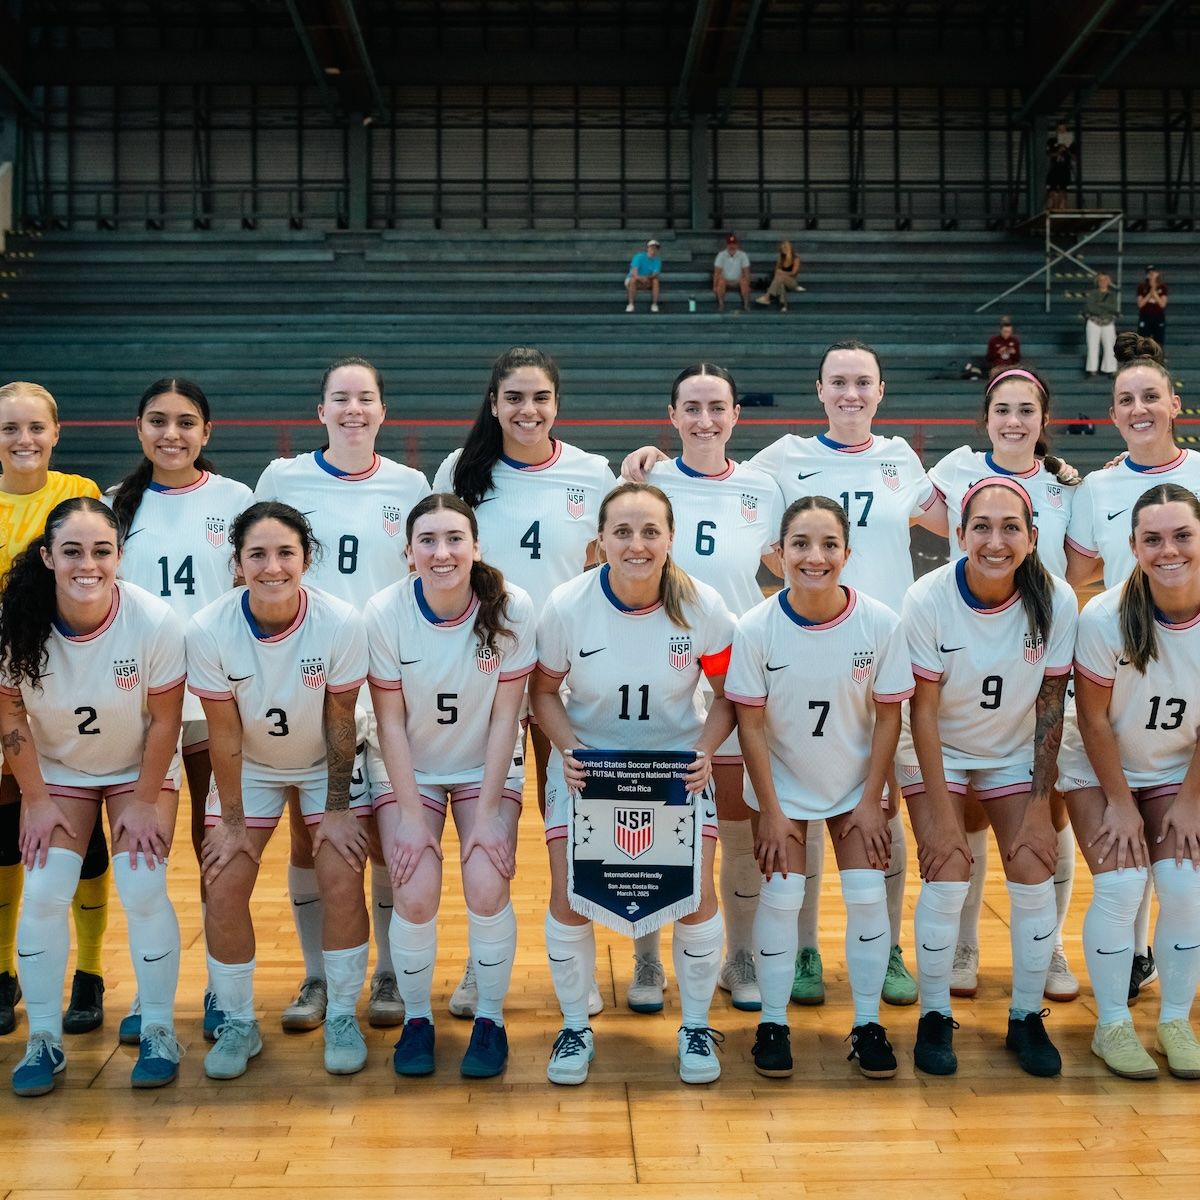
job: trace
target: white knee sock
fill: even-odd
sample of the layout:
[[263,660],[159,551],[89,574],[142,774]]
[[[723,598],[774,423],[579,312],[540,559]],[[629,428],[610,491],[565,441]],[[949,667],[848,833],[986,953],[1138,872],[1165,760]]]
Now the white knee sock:
[[365,942],[359,946],[343,949],[322,951],[327,989],[326,1021],[345,1015],[355,1016],[358,1001],[364,984],[369,954],[369,945]]
[[948,1017],[952,1015],[949,988],[950,973],[958,937],[960,915],[968,888],[967,881],[925,881],[921,888],[914,918],[914,933],[916,941],[921,1015],[935,1010]]
[[718,821],[719,840],[721,852],[719,879],[720,896],[726,931],[726,958],[731,959],[741,952],[754,953],[753,926],[762,878],[753,850],[753,838],[750,820],[740,821]]
[[1096,874],[1093,879],[1093,896],[1083,923],[1083,945],[1098,1012],[1099,1024],[1129,1021],[1128,993],[1134,950],[1134,929],[1139,905],[1145,892],[1148,872],[1143,868],[1128,867],[1123,870]]
[[582,1030],[589,1027],[588,1006],[588,995],[595,970],[596,947],[594,931],[591,921],[581,925],[569,925],[559,922],[548,911],[545,923],[545,937],[550,970],[555,992],[562,1012],[564,1028]]
[[394,973],[390,945],[390,922],[393,909],[393,895],[390,875],[386,866],[371,862],[372,924],[376,954],[375,974]]
[[984,895],[990,838],[990,829],[966,832],[968,847],[973,859],[970,870],[967,895],[962,910],[957,944],[979,948],[979,924]]
[[854,1026],[879,1022],[880,1000],[891,949],[887,889],[884,872],[870,869],[851,869],[841,871],[841,888],[847,911],[845,946],[846,958],[854,1005]]
[[656,961],[661,962],[661,929],[636,937],[633,941],[633,952],[635,957],[649,957]]
[[1134,936],[1134,946],[1136,953],[1145,956],[1151,943],[1150,933],[1151,906],[1153,890],[1149,877],[1147,879],[1145,889],[1136,917]]
[[64,848],[48,849],[45,866],[25,870],[24,895],[17,931],[18,971],[26,1008],[30,1033],[47,1032],[56,1043],[62,1041],[62,1010],[63,988],[70,945],[68,914],[80,877],[83,859],[79,854]]
[[437,916],[422,924],[410,923],[394,909],[389,932],[392,959],[396,968],[397,986],[405,1005],[405,1022],[416,1018],[433,1019],[431,996],[437,945]]
[[479,916],[468,909],[468,937],[470,954],[473,961],[478,993],[475,1016],[492,1020],[498,1025],[503,1025],[503,1004],[510,986],[517,943],[517,924],[513,907],[510,901],[500,912],[490,916]]
[[1021,884],[1006,880],[1010,901],[1010,937],[1012,956],[1012,991],[1010,1015],[1018,1020],[1041,1009],[1046,976],[1054,948],[1054,933],[1056,921],[1054,885],[1052,878],[1037,884]]
[[254,958],[245,963],[231,964],[222,963],[207,955],[208,969],[218,1007],[228,1020],[255,1021],[253,990],[253,980],[256,963]]
[[680,921],[674,923],[672,938],[673,962],[680,995],[681,1025],[707,1027],[709,1022],[709,1011],[719,975],[724,938],[723,920],[719,911],[712,918],[695,924],[686,924]]
[[324,978],[323,939],[323,902],[320,895],[315,868],[304,868],[288,864],[288,889],[291,900],[293,917],[304,961],[306,977]]
[[1076,844],[1072,828],[1069,823],[1064,829],[1058,832],[1057,843],[1057,857],[1053,882],[1057,920],[1054,943],[1056,947],[1061,948],[1063,944],[1063,931],[1072,896],[1076,862]]
[[152,871],[143,863],[135,869],[131,868],[129,853],[121,852],[112,856],[111,865],[118,893],[126,913],[130,951],[137,983],[143,1030],[157,1025],[173,1030],[173,1013],[180,968],[180,931],[176,914],[168,895],[165,862]]
[[1152,868],[1159,904],[1159,915],[1155,930],[1154,950],[1160,978],[1160,1022],[1188,1018],[1200,978],[1200,875],[1186,858],[1180,866],[1170,859],[1154,863]]
[[819,948],[819,936],[820,894],[824,871],[826,833],[824,821],[809,821],[807,825],[806,844],[805,888],[803,901],[798,920],[798,945],[802,948]]
[[[201,934],[205,934],[207,915],[207,906],[206,902],[202,900],[200,905],[201,909]],[[215,989],[211,975],[207,971],[207,953],[206,955],[206,979],[205,992],[215,995]]]
[[908,860],[907,838],[903,820],[899,811],[888,820],[891,837],[891,855],[889,864],[884,874],[887,908],[890,930],[890,945],[900,945],[901,930],[907,878]]
[[792,872],[786,879],[777,872],[768,880],[763,879],[753,929],[754,942],[756,949],[756,973],[762,1000],[761,1022],[787,1025],[787,1010],[799,944],[797,918],[803,904],[807,885],[804,875]]

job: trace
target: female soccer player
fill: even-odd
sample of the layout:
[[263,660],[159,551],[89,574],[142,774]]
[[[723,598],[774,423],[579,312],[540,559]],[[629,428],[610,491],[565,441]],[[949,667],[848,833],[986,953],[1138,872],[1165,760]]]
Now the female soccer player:
[[[434,491],[454,493],[477,512],[482,557],[529,594],[539,614],[553,589],[584,571],[597,531],[597,517],[602,499],[617,482],[605,458],[585,452],[553,436],[560,400],[560,371],[553,358],[537,348],[517,346],[495,359],[481,406],[461,450],[453,451],[440,465],[434,477]],[[534,757],[540,807],[544,807],[549,741],[532,719],[527,729]],[[448,1005],[452,1015],[465,1018],[475,1013],[476,987],[470,962]],[[598,1013],[604,1005],[597,987],[589,995],[589,1013]]]
[[[63,500],[79,496],[100,497],[96,483],[84,477],[50,470],[51,455],[60,438],[58,407],[52,395],[40,385],[17,381],[0,388],[0,584],[16,556],[43,530],[48,513]],[[99,812],[84,856],[80,880],[72,906],[76,936],[76,969],[63,1026],[65,1033],[82,1033],[97,1028],[103,1020],[103,979],[101,953],[106,924],[109,887],[109,853]],[[6,767],[0,781],[0,1035],[10,1033],[16,1024],[14,1008],[21,995],[15,967],[15,943],[24,872],[18,847],[20,811],[20,790]]]
[[431,996],[442,873],[441,836],[449,806],[459,834],[470,952],[478,993],[473,1032],[461,1069],[468,1077],[491,1077],[503,1072],[508,1050],[503,1014],[516,948],[516,920],[510,899],[524,771],[514,755],[526,678],[536,666],[536,638],[532,600],[482,560],[473,510],[452,494],[437,493],[419,502],[407,519],[407,553],[415,573],[373,597],[366,610],[371,665],[370,678],[384,762],[370,765],[372,799],[395,884],[391,939],[406,1015],[404,1031],[395,1049],[394,1066],[398,1075],[427,1075],[435,1069]]
[[[253,499],[250,490],[240,482],[220,476],[202,453],[212,433],[209,401],[199,386],[183,378],[167,377],[150,384],[139,401],[136,427],[143,454],[142,462],[117,487],[110,502],[124,536],[120,576],[163,598],[183,621],[233,587],[226,533],[233,520]],[[211,778],[207,731],[199,698],[184,694],[182,743],[183,765],[191,801],[191,839],[196,858],[200,860],[206,800]],[[220,1021],[210,980],[204,994],[204,1034],[211,1040]],[[141,1036],[137,1001],[120,1026],[121,1041],[136,1044]]]
[[289,789],[296,788],[305,823],[315,827],[312,841],[319,886],[325,901],[324,964],[329,994],[324,1036],[326,1071],[351,1075],[364,1067],[368,1052],[354,1013],[366,973],[368,924],[360,875],[367,855],[368,795],[350,796],[355,754],[355,700],[367,673],[367,642],[361,618],[352,606],[301,581],[319,547],[303,514],[279,502],[256,502],[237,517],[228,532],[235,565],[247,586],[227,593],[192,618],[187,637],[189,687],[201,698],[208,726],[215,791],[209,794],[201,866],[207,897],[205,924],[209,972],[223,1020],[204,1066],[210,1078],[239,1077],[263,1047],[253,1007],[254,932],[249,908],[261,853],[286,807]]
[[[255,499],[284,501],[302,511],[326,553],[309,571],[308,582],[363,611],[371,596],[408,574],[403,534],[409,510],[430,491],[422,473],[378,454],[376,444],[386,413],[381,373],[364,358],[347,357],[330,364],[322,377],[317,415],[325,429],[326,447],[291,459],[275,459],[266,467],[255,488]],[[327,993],[322,946],[323,902],[316,875],[310,834],[294,801],[289,805],[290,851],[288,877],[292,911],[305,963],[305,978],[294,1001],[282,1012],[282,1026],[289,1030],[317,1029],[326,1014]],[[376,957],[367,1015],[372,1026],[389,1027],[402,1023],[404,1012],[391,959],[388,932],[392,911],[391,881],[370,820],[372,914]],[[369,694],[364,691],[356,716],[359,752],[352,789],[356,798],[367,795],[366,751],[377,757],[378,746]]]
[[1156,1046],[1174,1076],[1200,1079],[1200,1047],[1188,1020],[1200,973],[1200,686],[1200,502],[1189,488],[1157,482],[1132,503],[1132,552],[1136,561],[1128,580],[1089,601],[1080,617],[1075,659],[1078,732],[1068,727],[1061,758],[1060,787],[1066,788],[1072,822],[1093,877],[1093,898],[1084,922],[1084,946],[1099,1014],[1091,1049],[1115,1074],[1138,1079],[1157,1076],[1158,1067],[1139,1042],[1128,1012],[1128,985],[1134,948],[1134,923],[1150,871],[1160,904],[1154,944],[1162,990]]
[[1030,1075],[1055,1075],[1061,1068],[1060,1056],[1045,1033],[1040,1006],[1052,951],[1056,918],[1052,877],[1057,845],[1049,810],[1077,619],[1073,589],[1047,572],[1037,557],[1032,503],[1023,486],[1007,475],[979,480],[963,497],[959,539],[966,557],[925,575],[913,585],[904,601],[903,616],[917,687],[910,706],[911,736],[902,738],[899,756],[903,789],[918,845],[924,881],[914,917],[922,1008],[913,1058],[918,1068],[932,1074],[952,1074],[958,1067],[952,1044],[949,976],[970,865],[960,802],[969,784],[985,807],[1003,857],[1010,895],[1013,987],[1006,1045]]
[[740,740],[752,787],[756,855],[764,876],[754,928],[763,1012],[752,1054],[757,1072],[767,1076],[787,1076],[793,1070],[786,1013],[798,943],[797,919],[805,891],[805,844],[809,822],[827,822],[833,837],[848,916],[845,945],[855,1009],[850,1054],[868,1078],[889,1078],[897,1072],[896,1060],[878,1016],[890,948],[884,869],[889,859],[889,832],[882,797],[901,731],[901,702],[913,695],[914,683],[899,617],[887,607],[838,582],[851,553],[847,514],[836,502],[820,496],[796,500],[783,515],[779,539],[787,587],[744,615],[736,631],[725,693],[737,709]]
[[[674,923],[673,950],[683,1018],[678,1038],[680,1078],[687,1083],[711,1082],[721,1074],[714,1048],[719,1036],[708,1027],[708,1013],[719,972],[724,931],[712,884],[716,818],[711,786],[712,758],[733,727],[732,707],[722,694],[734,623],[720,596],[706,585],[692,580],[670,559],[675,524],[670,503],[658,487],[624,482],[607,495],[599,512],[598,543],[604,566],[557,587],[547,602],[538,627],[538,667],[529,686],[534,715],[555,748],[548,767],[545,817],[552,878],[546,938],[551,974],[563,1015],[563,1027],[554,1044],[548,1068],[548,1079],[559,1084],[583,1084],[594,1052],[587,1003],[596,958],[593,926],[568,906],[566,840],[571,790],[586,787],[586,769],[572,753],[577,748],[696,751],[686,776],[687,789],[695,795],[704,838],[701,903],[697,912]],[[706,719],[697,688],[704,675],[715,693]]]
[[64,1065],[61,1000],[69,943],[66,917],[100,802],[107,805],[113,840],[113,871],[128,921],[131,956],[142,1002],[143,1022],[133,1087],[159,1087],[176,1078],[181,1050],[174,1033],[173,1008],[179,969],[179,927],[166,888],[166,863],[175,824],[179,782],[177,756],[185,667],[181,624],[168,605],[133,585],[117,582],[120,542],[115,516],[98,500],[87,497],[66,500],[49,512],[45,532],[13,561],[0,611],[0,741],[22,795],[20,850],[27,877],[18,934],[18,957],[29,1022],[28,1050],[12,1075],[16,1095],[40,1095],[51,1091]]

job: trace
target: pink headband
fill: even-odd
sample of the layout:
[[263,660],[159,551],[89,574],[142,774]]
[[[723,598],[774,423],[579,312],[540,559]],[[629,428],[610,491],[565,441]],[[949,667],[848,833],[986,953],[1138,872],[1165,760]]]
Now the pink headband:
[[972,485],[964,494],[960,507],[960,513],[965,513],[969,505],[970,500],[979,492],[987,487],[998,486],[1009,489],[1021,498],[1032,517],[1033,513],[1031,500],[1027,490],[1013,479],[1005,476],[993,476],[983,478]]
[[1000,383],[1011,378],[1020,378],[1033,383],[1044,398],[1046,394],[1044,386],[1034,374],[1021,368],[1010,368],[999,373],[988,382],[985,391],[985,396],[989,396],[994,388]]

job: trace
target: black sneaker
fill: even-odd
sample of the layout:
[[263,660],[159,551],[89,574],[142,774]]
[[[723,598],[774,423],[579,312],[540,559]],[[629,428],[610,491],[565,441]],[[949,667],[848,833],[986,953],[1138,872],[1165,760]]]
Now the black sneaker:
[[957,1059],[952,1046],[953,1030],[958,1028],[958,1023],[940,1012],[932,1011],[920,1017],[914,1048],[914,1065],[927,1074],[950,1075],[957,1071]]
[[1141,988],[1157,979],[1158,973],[1152,949],[1148,947],[1146,955],[1134,953],[1128,995],[1128,1003],[1137,1001]]
[[509,1053],[506,1031],[504,1027],[487,1018],[475,1018],[469,1045],[461,1064],[461,1075],[471,1078],[489,1078],[497,1076],[504,1071]]
[[70,999],[63,1021],[64,1033],[82,1034],[99,1028],[103,1021],[103,994],[106,988],[101,976],[78,970],[74,974]]
[[15,1026],[15,1006],[21,997],[21,990],[16,976],[9,972],[2,972],[0,976],[0,1036],[11,1033]]
[[867,1023],[853,1028],[849,1036],[851,1050],[848,1061],[857,1059],[861,1073],[868,1078],[893,1078],[897,1072],[897,1061],[893,1050],[886,1036],[886,1030],[878,1023]]
[[790,1033],[788,1027],[783,1024],[765,1022],[758,1024],[752,1054],[755,1069],[758,1074],[771,1078],[780,1078],[790,1076],[793,1070],[793,1061],[790,1049]]
[[412,1018],[404,1024],[400,1039],[395,1043],[393,1059],[394,1069],[397,1075],[417,1077],[432,1074],[435,1069],[435,1033],[433,1023],[425,1018]]
[[1023,1019],[1009,1017],[1006,1047],[1015,1053],[1020,1067],[1028,1074],[1039,1077],[1052,1077],[1061,1074],[1062,1063],[1060,1054],[1047,1035],[1042,1019],[1050,1013],[1047,1009],[1036,1013],[1029,1013]]

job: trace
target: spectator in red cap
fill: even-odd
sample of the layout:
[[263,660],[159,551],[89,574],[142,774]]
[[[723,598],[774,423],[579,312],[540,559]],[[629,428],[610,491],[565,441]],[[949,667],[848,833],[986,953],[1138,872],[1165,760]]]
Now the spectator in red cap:
[[746,253],[740,249],[736,234],[731,233],[727,236],[725,249],[716,255],[714,262],[712,287],[717,300],[719,312],[724,312],[726,291],[730,287],[736,287],[741,293],[743,310],[749,310],[750,294],[750,261]]

